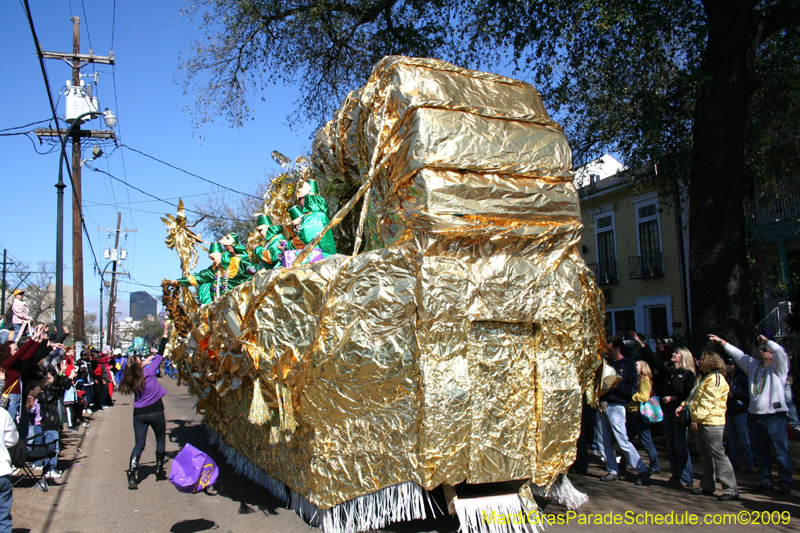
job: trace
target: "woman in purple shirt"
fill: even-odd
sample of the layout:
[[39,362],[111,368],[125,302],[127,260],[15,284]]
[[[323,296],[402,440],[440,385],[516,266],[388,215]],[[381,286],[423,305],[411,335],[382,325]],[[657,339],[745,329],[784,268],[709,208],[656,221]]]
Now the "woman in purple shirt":
[[129,357],[125,368],[123,377],[118,387],[119,392],[123,394],[134,394],[133,424],[135,437],[135,444],[130,459],[130,466],[127,472],[128,488],[133,490],[138,488],[136,478],[140,457],[145,448],[147,431],[148,426],[153,428],[157,443],[156,456],[156,480],[166,480],[168,477],[164,469],[166,432],[166,424],[162,399],[166,392],[164,388],[158,383],[156,373],[163,359],[168,337],[168,326],[165,321],[163,336],[157,353],[144,359],[137,355]]

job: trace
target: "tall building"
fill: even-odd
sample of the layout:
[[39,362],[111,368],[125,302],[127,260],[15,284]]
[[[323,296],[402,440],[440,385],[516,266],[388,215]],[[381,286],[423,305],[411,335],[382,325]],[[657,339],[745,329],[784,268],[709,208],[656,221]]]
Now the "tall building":
[[130,294],[130,316],[133,321],[139,321],[151,316],[157,316],[157,300],[145,291],[138,291]]

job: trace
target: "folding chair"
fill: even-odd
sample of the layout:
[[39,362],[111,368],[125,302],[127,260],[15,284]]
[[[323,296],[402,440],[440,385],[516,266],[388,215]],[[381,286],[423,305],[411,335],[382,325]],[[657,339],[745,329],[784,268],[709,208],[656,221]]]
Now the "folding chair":
[[35,485],[38,485],[41,490],[45,492],[49,492],[49,487],[45,478],[48,469],[43,468],[41,474],[37,475],[34,471],[32,463],[37,461],[51,459],[57,456],[57,452],[50,449],[50,445],[58,441],[58,437],[48,442],[37,444],[33,442],[39,436],[37,435],[24,440],[20,439],[17,444],[9,449],[9,453],[11,457],[12,465],[16,470],[19,479],[11,484],[15,486],[28,477],[33,480]]

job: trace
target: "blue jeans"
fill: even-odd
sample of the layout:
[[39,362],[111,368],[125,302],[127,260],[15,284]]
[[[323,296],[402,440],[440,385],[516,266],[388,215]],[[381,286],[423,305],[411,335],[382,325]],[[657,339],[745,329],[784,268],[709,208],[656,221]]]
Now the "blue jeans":
[[131,455],[140,456],[145,448],[148,427],[152,427],[156,440],[156,449],[157,453],[165,453],[166,430],[166,426],[164,410],[144,415],[134,415],[133,421],[135,440],[135,445]]
[[7,408],[9,414],[14,422],[17,423],[17,415],[20,409],[21,398],[21,394],[17,393],[15,394],[9,394],[9,402]]
[[13,340],[18,341],[19,339],[18,340],[19,333],[22,327],[22,324],[13,324],[13,332],[14,330]]
[[3,326],[3,328],[0,328],[0,344],[4,343],[5,342],[9,339],[9,333],[10,333],[6,326]]
[[795,404],[794,403],[791,387],[788,378],[785,385],[785,399],[788,409],[787,417],[787,421],[792,429],[800,428],[800,422]]
[[647,424],[639,411],[634,411],[636,412],[629,413],[635,433],[639,435],[641,443],[647,452],[650,460],[649,465],[650,469],[660,471],[660,466],[656,448],[652,439],[650,430],[651,424]]
[[635,448],[628,439],[626,428],[626,407],[621,404],[608,404],[605,410],[600,413],[599,419],[602,426],[603,441],[602,446],[603,455],[606,463],[607,470],[611,473],[619,474],[619,467],[612,442],[616,441],[629,465],[633,466],[639,474],[648,470]]
[[669,408],[662,398],[661,403],[664,415],[663,426],[666,438],[672,475],[671,478],[677,479],[680,475],[680,481],[686,485],[693,485],[693,469],[687,442],[688,428],[677,423],[677,418],[675,412],[677,404],[673,403]]
[[12,518],[11,511],[13,499],[12,484],[11,475],[0,477],[0,533],[12,533]]
[[729,412],[726,415],[725,434],[728,440],[730,455],[730,461],[734,469],[738,469],[740,462],[740,455],[746,469],[753,469],[754,465],[751,447],[747,429],[748,413],[733,414]]
[[786,412],[770,414],[758,414],[748,413],[748,427],[752,450],[758,465],[758,480],[771,486],[772,482],[771,468],[772,462],[772,456],[770,445],[774,446],[778,470],[778,477],[781,484],[792,485],[792,460],[789,449],[786,427]]
[[58,430],[46,429],[43,432],[43,443],[50,443],[48,446],[48,451],[53,452],[53,457],[47,458],[44,461],[43,468],[45,472],[56,469],[58,459],[59,447],[59,434]]

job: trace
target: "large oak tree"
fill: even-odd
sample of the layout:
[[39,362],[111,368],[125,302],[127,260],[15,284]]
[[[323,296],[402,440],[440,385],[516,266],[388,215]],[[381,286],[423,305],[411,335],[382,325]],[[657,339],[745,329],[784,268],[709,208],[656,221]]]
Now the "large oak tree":
[[756,175],[778,182],[797,171],[798,137],[797,131],[798,55],[799,0],[476,0],[468,2],[441,0],[192,0],[188,9],[208,30],[182,64],[188,89],[196,91],[200,121],[219,116],[238,126],[251,115],[247,104],[265,84],[288,82],[301,86],[297,114],[322,123],[348,91],[364,83],[373,64],[387,54],[436,57],[474,68],[503,68],[511,65],[540,89],[548,107],[563,124],[579,162],[609,150],[624,154],[630,167],[648,161],[660,174],[689,183],[690,277],[693,345],[699,348],[707,333],[717,332],[738,343],[750,338],[753,315],[750,274],[747,265],[746,226],[743,204]]

